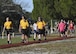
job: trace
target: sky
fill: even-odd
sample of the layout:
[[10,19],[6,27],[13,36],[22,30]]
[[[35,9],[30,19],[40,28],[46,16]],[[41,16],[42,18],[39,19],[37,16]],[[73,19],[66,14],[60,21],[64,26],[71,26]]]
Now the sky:
[[34,8],[33,0],[12,0],[14,3],[21,6],[23,11],[27,12],[32,13],[32,12]]

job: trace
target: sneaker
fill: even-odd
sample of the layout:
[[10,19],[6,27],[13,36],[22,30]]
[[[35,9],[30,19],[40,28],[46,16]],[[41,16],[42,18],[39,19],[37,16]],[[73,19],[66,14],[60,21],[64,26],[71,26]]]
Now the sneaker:
[[24,39],[24,43],[27,43],[26,39],[25,41]]
[[36,40],[34,39],[33,39],[34,41]]
[[46,37],[45,40],[47,40]]
[[41,41],[41,39],[38,40]]
[[11,41],[7,41],[8,44],[11,44]]
[[10,44],[13,42],[9,41],[9,45]]
[[24,43],[24,40],[22,40],[21,43]]
[[9,41],[6,42],[9,44]]
[[24,41],[21,41],[21,43],[24,43]]

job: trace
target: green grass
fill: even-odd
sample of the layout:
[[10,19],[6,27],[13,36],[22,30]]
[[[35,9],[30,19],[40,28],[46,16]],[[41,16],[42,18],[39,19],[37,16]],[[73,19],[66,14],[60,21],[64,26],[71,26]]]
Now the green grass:
[[[12,39],[12,43],[18,43],[22,40],[21,39],[20,37],[15,37],[13,38]],[[5,39],[0,39],[0,45],[7,44],[7,38],[3,38]]]
[[7,39],[5,37],[4,39],[0,39],[0,45],[7,44]]
[[[15,43],[20,43],[21,41],[21,36],[18,37],[14,36],[16,37],[12,37],[12,44]],[[0,37],[0,45],[8,44],[7,43],[7,38],[1,39]],[[54,35],[47,36],[47,39],[50,39],[60,37],[58,35],[52,34]],[[29,41],[33,41],[33,35],[30,39],[29,37]],[[43,36],[42,39],[43,40],[44,40]],[[38,40],[37,38],[36,40]]]

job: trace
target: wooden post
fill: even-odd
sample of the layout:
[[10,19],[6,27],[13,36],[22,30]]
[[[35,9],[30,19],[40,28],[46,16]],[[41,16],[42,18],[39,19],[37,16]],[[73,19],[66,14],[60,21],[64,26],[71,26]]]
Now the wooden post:
[[51,33],[53,33],[53,29],[52,31],[53,28],[53,25],[52,20],[51,18]]

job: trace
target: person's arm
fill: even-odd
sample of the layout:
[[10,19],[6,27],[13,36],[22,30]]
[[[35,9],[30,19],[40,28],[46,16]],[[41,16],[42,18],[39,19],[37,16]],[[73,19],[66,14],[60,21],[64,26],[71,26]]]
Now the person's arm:
[[13,31],[13,23],[11,21],[11,28]]
[[2,33],[4,33],[6,24],[5,22],[4,25]]
[[75,24],[73,24],[74,28],[75,30]]
[[20,34],[21,32],[21,24],[22,20],[20,20],[19,29]]
[[27,23],[27,27],[29,27],[30,26],[28,21]]
[[32,30],[34,30],[34,25],[33,23]]
[[5,26],[3,28],[2,35],[2,39],[4,39],[4,36]]
[[5,30],[5,25],[3,28],[3,32],[2,30],[3,34]]

